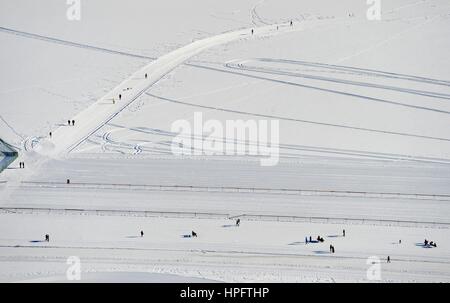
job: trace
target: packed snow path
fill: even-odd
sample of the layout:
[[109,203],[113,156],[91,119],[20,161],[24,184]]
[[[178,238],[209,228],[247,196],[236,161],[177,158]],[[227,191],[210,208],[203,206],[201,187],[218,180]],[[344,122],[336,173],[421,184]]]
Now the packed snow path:
[[199,40],[173,51],[157,59],[133,74],[117,86],[113,90],[76,116],[69,119],[75,122],[75,126],[61,126],[53,133],[49,145],[47,140],[43,140],[44,144],[41,144],[40,150],[51,156],[55,156],[69,152],[74,149],[86,139],[113,118],[150,88],[150,87],[175,68],[187,60],[207,49],[241,39],[249,38],[253,36],[263,36],[302,30],[303,26],[296,24],[292,26],[286,24],[282,26],[278,25],[272,25],[251,29],[243,29],[225,33]]

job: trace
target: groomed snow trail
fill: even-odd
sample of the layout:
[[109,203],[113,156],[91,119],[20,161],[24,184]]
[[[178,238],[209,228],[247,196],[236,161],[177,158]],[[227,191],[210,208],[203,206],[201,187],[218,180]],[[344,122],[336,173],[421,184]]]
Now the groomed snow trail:
[[51,140],[43,140],[38,149],[42,152],[53,157],[66,154],[74,149],[86,139],[113,118],[117,115],[163,77],[185,61],[206,50],[213,47],[229,43],[236,40],[260,36],[272,35],[302,30],[305,28],[300,24],[295,24],[291,26],[284,24],[283,26],[271,25],[254,28],[254,35],[251,28],[228,32],[193,42],[185,46],[175,50],[161,57],[142,68],[129,77],[107,94],[76,116],[69,119],[75,121],[75,126],[62,126],[53,132]]

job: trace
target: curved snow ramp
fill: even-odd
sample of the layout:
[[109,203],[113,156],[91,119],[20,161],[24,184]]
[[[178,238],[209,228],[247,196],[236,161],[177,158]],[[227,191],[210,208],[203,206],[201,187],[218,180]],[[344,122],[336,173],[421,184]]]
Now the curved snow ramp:
[[17,158],[18,154],[17,152],[12,146],[0,139],[0,173],[5,169]]
[[[228,32],[193,42],[158,58],[130,76],[106,95],[73,118],[76,122],[75,126],[58,128],[54,133],[51,142],[48,146],[52,149],[46,151],[51,155],[56,155],[69,152],[73,150],[77,147],[85,140],[122,111],[163,77],[178,66],[194,56],[212,47],[225,44],[240,39],[249,38],[253,35],[250,29],[242,29],[236,31]],[[302,30],[302,26],[292,27],[285,26],[281,27],[277,31],[275,26],[265,26],[255,29],[254,36],[263,35]]]

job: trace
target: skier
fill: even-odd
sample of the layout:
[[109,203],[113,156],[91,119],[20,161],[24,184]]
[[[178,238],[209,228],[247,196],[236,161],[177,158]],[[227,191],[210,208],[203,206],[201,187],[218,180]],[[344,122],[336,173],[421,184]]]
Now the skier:
[[70,184],[70,179],[67,179],[66,183],[69,184]]
[[236,222],[236,226],[239,227],[240,225],[240,219],[237,219]]
[[428,241],[426,238],[424,241],[424,246],[427,246],[428,245]]
[[146,72],[145,74],[145,78],[146,80],[148,76]]
[[305,237],[305,244],[308,244],[308,239],[309,238]]
[[52,132],[49,132],[49,136],[51,140],[52,137]]
[[140,234],[142,238],[144,235],[144,233],[141,229]]
[[192,237],[197,237],[197,233],[193,231],[192,232]]
[[290,24],[290,26],[293,26],[293,21],[291,19]]
[[388,256],[387,259],[387,263],[391,263],[390,258],[390,256]]
[[252,28],[251,32],[252,36],[254,34],[254,30]]
[[75,120],[72,120],[72,126],[76,125],[75,124]]
[[313,237],[309,236],[309,242],[312,242],[312,238]]
[[401,238],[399,241],[399,244],[401,244]]
[[48,242],[49,242],[49,236],[47,233],[45,236],[45,241]]
[[334,252],[333,251],[333,247],[331,244],[329,247],[330,253]]
[[343,229],[343,237],[345,237],[345,229]]
[[119,100],[121,100],[121,96],[122,97],[120,93],[119,95]]
[[68,121],[68,125],[69,127],[71,123],[69,119]]
[[25,164],[26,163],[22,162],[22,168],[25,168]]

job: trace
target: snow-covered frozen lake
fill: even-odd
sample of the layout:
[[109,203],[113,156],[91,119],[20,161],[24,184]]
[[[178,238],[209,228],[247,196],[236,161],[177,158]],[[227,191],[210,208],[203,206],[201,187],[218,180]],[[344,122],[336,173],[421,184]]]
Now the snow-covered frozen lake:
[[[80,257],[85,282],[194,282],[215,281],[238,282],[367,282],[368,257],[375,256],[381,260],[381,282],[449,282],[450,197],[450,3],[446,0],[381,0],[381,20],[367,20],[367,1],[247,0],[216,1],[198,0],[133,1],[81,0],[81,20],[68,21],[66,1],[3,0],[0,6],[0,137],[18,150],[19,158],[0,175],[0,282],[65,282],[68,256]],[[192,122],[199,111],[205,119],[225,124],[229,120],[279,120],[279,161],[276,166],[262,167],[257,156],[175,156],[170,147],[176,135],[171,128],[174,122],[181,119]],[[305,236],[323,236],[326,242],[305,244]],[[438,247],[423,247],[424,238],[436,242]],[[199,234],[198,238],[182,237],[194,230]],[[329,244],[336,246],[336,254],[329,253]],[[25,169],[16,169],[21,161],[27,163]],[[234,227],[236,218],[242,219],[241,227]],[[50,235],[51,242],[43,242],[45,233]],[[77,123],[68,127],[68,119]]]

